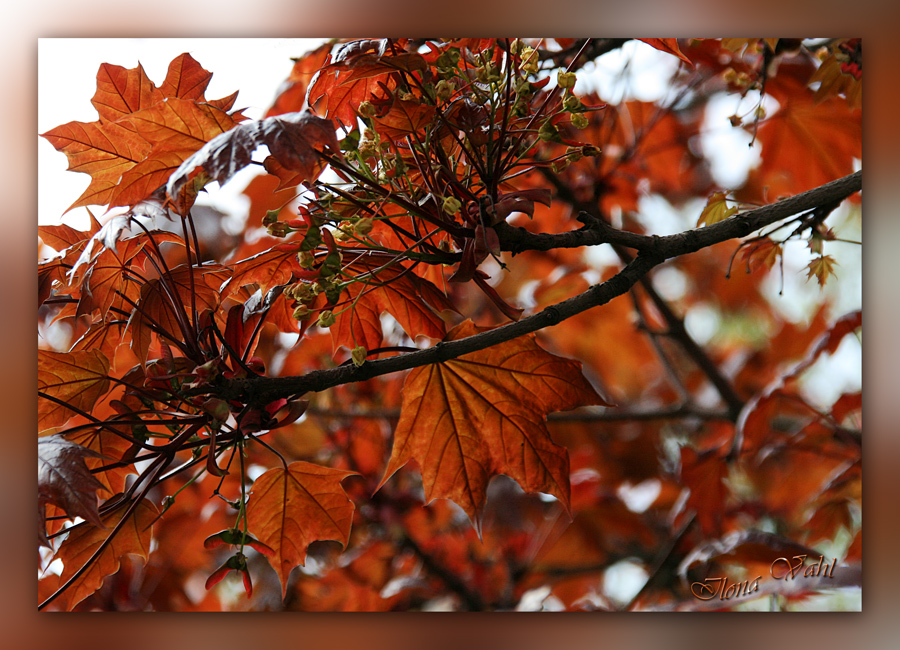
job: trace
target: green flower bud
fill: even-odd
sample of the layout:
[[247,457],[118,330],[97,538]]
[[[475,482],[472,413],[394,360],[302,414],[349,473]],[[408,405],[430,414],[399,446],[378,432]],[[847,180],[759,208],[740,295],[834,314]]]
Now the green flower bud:
[[309,308],[305,305],[300,305],[294,310],[292,315],[294,319],[299,321],[304,319],[309,313]]
[[452,215],[456,214],[460,211],[461,207],[461,202],[454,197],[450,196],[445,198],[443,202],[442,209],[445,213]]
[[582,113],[573,113],[571,117],[571,122],[574,127],[579,129],[583,129],[587,127],[589,123],[588,117]]
[[522,50],[520,68],[524,73],[537,73],[539,69],[539,60],[538,53],[532,48],[526,45]]
[[322,328],[328,328],[335,324],[336,320],[335,316],[331,310],[323,310],[320,314],[316,324]]
[[352,234],[353,230],[352,226],[349,222],[345,221],[340,224],[338,228],[333,231],[333,236],[336,241],[345,242],[352,239]]
[[367,355],[367,349],[363,346],[357,346],[351,351],[351,355],[353,363],[357,367],[361,366],[365,363]]
[[374,220],[370,217],[365,217],[360,219],[354,225],[354,229],[355,233],[359,236],[365,236],[369,234],[373,229],[374,225]]
[[570,112],[578,110],[582,105],[578,97],[573,95],[569,95],[565,97],[563,103],[563,107],[565,110]]
[[539,128],[539,136],[542,141],[553,141],[559,138],[558,130],[556,126],[547,121]]
[[452,95],[455,89],[455,83],[451,80],[440,80],[435,89],[436,96],[439,101],[447,101]]
[[372,103],[368,101],[364,101],[360,103],[358,108],[358,112],[361,116],[366,117],[372,117],[376,114],[376,109]]
[[315,261],[315,257],[314,253],[310,250],[302,250],[297,254],[298,262],[301,268],[307,269],[311,269],[313,266]]
[[278,221],[279,210],[268,210],[262,220],[262,226],[268,226]]
[[557,76],[557,82],[560,88],[567,89],[572,88],[576,85],[577,77],[574,72],[567,72],[560,70]]

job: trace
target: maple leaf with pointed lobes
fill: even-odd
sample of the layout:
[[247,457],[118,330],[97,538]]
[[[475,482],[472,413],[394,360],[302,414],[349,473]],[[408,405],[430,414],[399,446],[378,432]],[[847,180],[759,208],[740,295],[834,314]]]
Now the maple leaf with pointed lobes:
[[361,258],[348,266],[358,277],[369,271],[376,272],[369,280],[352,283],[347,288],[349,305],[338,314],[335,326],[330,328],[335,351],[342,346],[352,349],[360,345],[371,351],[381,346],[383,335],[380,318],[382,313],[389,312],[412,339],[422,335],[432,338],[442,338],[446,333],[445,325],[439,314],[445,310],[455,310],[451,302],[439,288],[429,281],[411,273],[401,265],[378,269],[372,262]]
[[[158,514],[156,507],[145,498],[137,507],[133,514],[116,535],[84,573],[80,575],[60,597],[59,601],[65,610],[70,611],[79,603],[101,587],[106,576],[114,574],[119,570],[121,559],[126,555],[136,555],[147,561],[150,552],[151,526]],[[69,533],[55,556],[63,562],[64,568],[60,579],[63,584],[79,570],[106,540],[112,530],[119,522],[125,513],[125,508],[102,518],[102,526],[83,525]]]
[[[569,462],[567,450],[553,442],[544,421],[549,412],[570,409],[589,404],[609,406],[581,374],[581,363],[552,355],[538,346],[534,335],[530,334],[507,342],[445,362],[413,369],[404,383],[401,416],[395,434],[391,458],[379,488],[400,468],[410,460],[417,460],[422,472],[426,503],[438,498],[449,498],[463,508],[476,526],[480,528],[480,516],[485,502],[488,483],[494,475],[504,474],[516,480],[525,491],[551,493],[569,510]],[[485,330],[466,320],[450,332],[445,340],[450,341],[465,338]]]
[[812,260],[808,265],[808,273],[807,280],[815,276],[820,287],[824,287],[829,277],[835,275],[834,267],[837,263],[831,255],[823,255]]
[[248,527],[253,536],[274,551],[268,559],[278,575],[285,596],[289,574],[296,566],[305,564],[308,545],[317,540],[336,540],[346,547],[349,537],[354,507],[341,486],[341,480],[356,472],[334,469],[299,461],[282,468],[271,469],[255,480],[246,510]]
[[658,50],[674,55],[689,65],[693,65],[690,59],[681,52],[676,38],[652,38],[648,39],[636,39],[643,42]]
[[715,192],[709,198],[706,205],[698,219],[697,226],[708,225],[712,225],[730,217],[738,211],[737,207],[727,207],[727,200],[725,192]]
[[738,198],[750,202],[771,202],[773,198],[797,194],[853,172],[855,161],[862,159],[861,134],[861,111],[851,110],[846,101],[838,97],[829,97],[819,101],[807,86],[811,72],[805,66],[781,64],[778,75],[767,82],[766,91],[782,105],[772,116],[759,123],[757,139],[762,148],[761,155],[762,163],[752,170]]
[[[63,353],[44,350],[38,350],[38,390],[60,402],[48,398],[39,398],[38,409],[38,431],[44,431],[63,424],[79,410],[90,413],[95,403],[108,391],[110,363],[102,352],[95,350]],[[60,401],[73,407],[63,406]]]
[[212,137],[235,126],[242,117],[239,111],[231,115],[225,112],[233,105],[234,96],[208,102],[202,97],[211,75],[186,53],[171,61],[166,79],[159,89],[151,82],[140,65],[130,70],[110,64],[101,65],[97,77],[97,90],[91,102],[98,111],[99,120],[91,123],[70,122],[42,134],[56,149],[66,154],[70,170],[90,174],[91,181],[87,189],[68,209],[89,205],[134,205],[153,193],[182,162]]
[[[43,513],[46,504],[53,504],[59,506],[71,517],[80,517],[97,526],[102,525],[98,510],[97,499],[97,490],[105,487],[89,472],[84,459],[88,456],[100,457],[99,453],[81,446],[58,436],[48,436],[38,440],[38,512]],[[50,548],[44,528],[39,526],[39,541]]]

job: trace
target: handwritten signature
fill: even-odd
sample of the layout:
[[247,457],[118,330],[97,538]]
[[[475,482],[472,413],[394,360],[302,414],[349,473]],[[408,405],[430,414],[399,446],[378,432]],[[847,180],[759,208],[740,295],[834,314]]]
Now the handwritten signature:
[[[836,557],[830,562],[825,562],[823,556],[819,557],[817,562],[806,565],[808,555],[802,554],[791,558],[783,557],[777,558],[770,567],[770,575],[776,580],[790,581],[798,577],[805,578],[819,577],[826,578],[832,578],[837,562]],[[762,575],[739,582],[730,581],[725,577],[714,577],[708,578],[701,582],[695,582],[690,585],[691,593],[698,599],[707,601],[717,597],[721,600],[729,600],[736,597],[748,596],[758,591]]]

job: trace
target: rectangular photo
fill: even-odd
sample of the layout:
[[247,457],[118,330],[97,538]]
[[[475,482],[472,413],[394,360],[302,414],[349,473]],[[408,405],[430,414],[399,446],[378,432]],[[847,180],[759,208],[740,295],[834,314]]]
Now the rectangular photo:
[[335,39],[42,39],[39,46],[38,349],[38,607],[40,611],[859,611],[861,607],[862,370],[861,333],[862,44],[860,38],[571,38]]

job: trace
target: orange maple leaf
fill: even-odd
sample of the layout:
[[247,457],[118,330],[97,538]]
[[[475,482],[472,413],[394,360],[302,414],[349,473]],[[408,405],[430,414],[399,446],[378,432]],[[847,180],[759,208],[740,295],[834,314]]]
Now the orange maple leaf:
[[797,194],[854,172],[854,159],[861,159],[861,110],[852,111],[842,98],[834,97],[818,100],[814,92],[807,88],[809,73],[801,66],[783,66],[767,86],[767,90],[782,105],[771,117],[760,123],[757,138],[762,146],[762,164],[753,170],[740,198],[749,201],[757,200],[762,196],[768,196],[767,203],[779,197]]
[[651,38],[647,39],[637,39],[661,51],[674,55],[689,65],[693,65],[690,59],[683,54],[680,49],[678,43],[678,39],[674,38]]
[[255,480],[247,506],[248,528],[258,540],[273,549],[274,555],[268,559],[278,575],[285,595],[288,577],[293,568],[305,563],[308,544],[317,540],[335,540],[346,546],[349,538],[354,506],[340,485],[342,479],[356,473],[299,461],[282,468],[272,469]]
[[341,345],[351,349],[359,345],[371,350],[378,348],[383,339],[380,317],[383,312],[390,313],[413,340],[419,335],[440,339],[446,334],[445,325],[438,312],[454,309],[452,304],[440,289],[427,280],[411,273],[400,265],[377,269],[362,259],[348,266],[357,277],[366,272],[374,272],[369,280],[350,284],[346,289],[350,304],[337,315],[337,320],[331,331],[335,352]]
[[[105,394],[109,387],[109,377],[110,363],[102,352],[95,350],[63,353],[44,350],[38,350],[38,390],[54,399],[40,398],[38,405],[38,430],[43,431],[63,424],[76,413],[75,409],[90,412],[97,400]],[[63,406],[62,402],[72,407]]]
[[[152,503],[145,499],[137,507],[133,514],[118,532],[111,542],[92,563],[88,569],[61,595],[60,602],[64,609],[71,610],[81,601],[91,595],[101,587],[106,576],[114,574],[119,570],[121,558],[127,555],[136,555],[147,561],[149,555],[151,535],[150,527],[159,512]],[[61,545],[56,558],[62,560],[64,567],[60,580],[63,584],[80,569],[106,539],[115,525],[122,519],[125,509],[120,510],[102,519],[103,527],[84,525],[72,531]]]
[[[507,342],[445,362],[414,369],[404,383],[401,417],[396,430],[391,458],[380,486],[410,460],[416,460],[421,468],[427,503],[436,498],[449,498],[462,507],[478,528],[489,481],[494,475],[504,474],[514,479],[527,491],[548,493],[557,497],[568,510],[570,493],[568,452],[552,441],[545,422],[546,413],[591,404],[608,405],[581,374],[581,363],[552,355],[538,346],[533,333]],[[445,340],[450,341],[471,336],[485,330],[466,320],[450,332]]]
[[102,64],[97,75],[97,90],[92,100],[100,118],[92,123],[70,122],[42,134],[56,149],[66,154],[70,170],[89,174],[92,180],[84,193],[67,209],[89,205],[134,205],[153,193],[183,161],[213,137],[234,127],[242,117],[239,112],[230,115],[226,112],[233,104],[235,96],[209,102],[202,96],[212,75],[187,54],[182,54],[171,62],[165,81],[158,89],[149,79],[140,64],[132,70],[109,64]]

